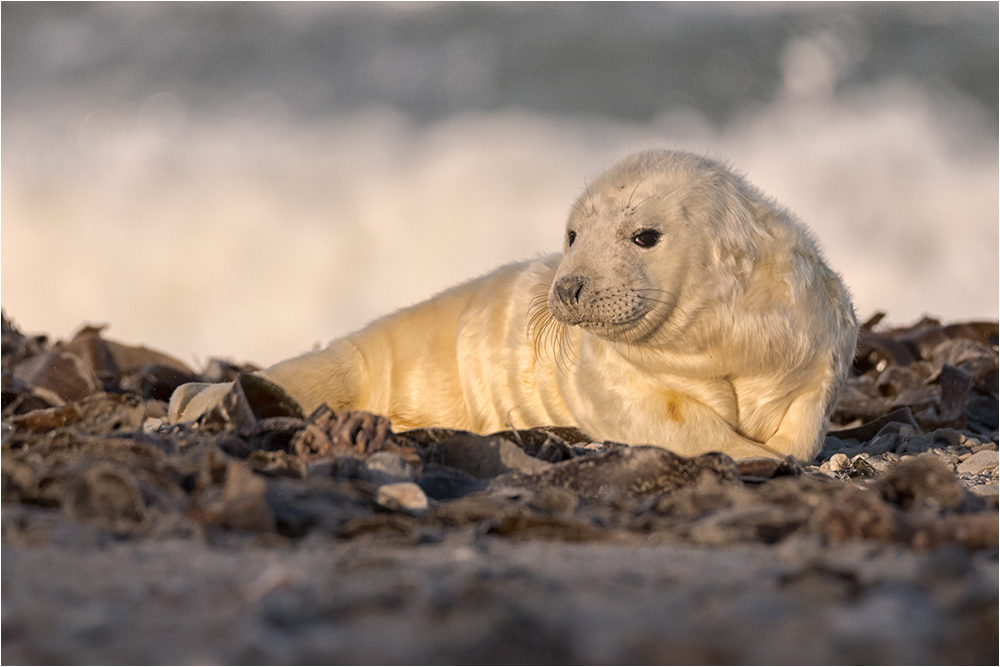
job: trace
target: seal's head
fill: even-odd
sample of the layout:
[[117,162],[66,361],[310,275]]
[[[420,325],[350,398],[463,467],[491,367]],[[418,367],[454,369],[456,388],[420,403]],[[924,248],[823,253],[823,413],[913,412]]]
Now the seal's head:
[[710,160],[686,153],[670,151],[650,151],[630,156],[599,177],[574,204],[567,222],[563,257],[548,294],[548,309],[560,323],[577,326],[604,339],[637,343],[656,334],[668,320],[675,324],[694,315],[688,309],[702,302],[712,289],[711,267],[720,256],[720,248],[737,245],[745,248],[751,241],[743,228],[747,221],[733,218],[751,218],[739,195],[746,193],[724,167]]

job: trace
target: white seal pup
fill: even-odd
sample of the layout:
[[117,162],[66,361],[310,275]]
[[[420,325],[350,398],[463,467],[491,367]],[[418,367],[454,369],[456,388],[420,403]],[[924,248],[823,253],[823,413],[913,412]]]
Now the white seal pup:
[[[597,440],[659,445],[684,456],[717,450],[735,457],[792,455],[806,462],[819,452],[836,395],[855,353],[857,324],[849,295],[838,276],[828,268],[810,235],[791,215],[720,163],[688,153],[658,150],[632,155],[611,168],[586,189],[570,210],[562,255],[507,266],[386,317],[319,350],[276,364],[260,373],[290,393],[307,412],[326,402],[333,410],[356,409],[387,415],[397,430],[439,425],[483,433],[544,425],[576,426]],[[231,385],[182,385],[171,399],[170,415],[173,421],[193,419],[212,406]]]

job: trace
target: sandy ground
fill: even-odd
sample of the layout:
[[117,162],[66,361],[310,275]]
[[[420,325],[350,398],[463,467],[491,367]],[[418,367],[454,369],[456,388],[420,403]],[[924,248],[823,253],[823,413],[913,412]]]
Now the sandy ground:
[[[394,434],[383,417],[357,412],[303,414],[241,369],[215,362],[197,376],[162,353],[109,341],[92,329],[59,344],[23,335],[5,319],[3,337],[2,661],[6,664],[244,664],[248,663],[451,664],[996,664],[998,656],[997,324],[921,322],[907,329],[866,331],[822,451],[811,463],[705,455],[684,459],[662,448],[591,442],[576,429],[540,428],[485,436],[437,428]],[[179,382],[237,380],[226,409],[189,425],[163,422],[163,401]]]
[[[463,530],[438,542],[411,546],[308,539],[296,545],[244,537],[213,544],[180,540],[141,543],[111,540],[56,515],[48,517],[55,542],[44,546],[6,545],[3,550],[3,663],[220,664],[249,663],[407,664],[414,663],[873,664],[986,664],[995,662],[997,647],[997,551],[972,554],[950,545],[922,553],[901,547],[859,542],[828,550],[811,540],[797,540],[774,547],[747,545],[711,548],[679,544],[576,544],[542,541],[511,541]],[[20,513],[7,509],[4,530]]]

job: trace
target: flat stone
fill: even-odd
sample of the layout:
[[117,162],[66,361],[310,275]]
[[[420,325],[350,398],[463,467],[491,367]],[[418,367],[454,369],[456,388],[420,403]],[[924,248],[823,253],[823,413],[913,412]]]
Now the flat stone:
[[997,467],[1000,462],[1000,455],[997,451],[986,450],[978,452],[959,464],[957,469],[959,473],[977,474],[988,471]]
[[1000,496],[1000,488],[998,488],[998,484],[980,484],[978,485],[971,486],[969,490],[973,493],[980,496],[989,496],[996,497]]

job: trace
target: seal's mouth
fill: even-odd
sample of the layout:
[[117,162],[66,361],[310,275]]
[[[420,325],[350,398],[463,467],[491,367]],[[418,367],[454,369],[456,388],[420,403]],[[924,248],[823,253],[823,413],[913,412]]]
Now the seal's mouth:
[[635,339],[635,333],[647,328],[645,324],[649,311],[640,312],[627,319],[610,321],[587,318],[580,314],[567,313],[562,309],[553,309],[550,304],[550,312],[555,319],[561,323],[570,326],[577,326],[587,332],[607,340],[616,341],[626,339]]
[[638,332],[644,332],[650,328],[648,319],[656,304],[642,297],[637,290],[626,288],[616,288],[593,290],[581,296],[581,289],[571,290],[553,288],[548,295],[547,304],[549,312],[556,321],[568,326],[577,326],[587,332],[609,340],[634,339]]

